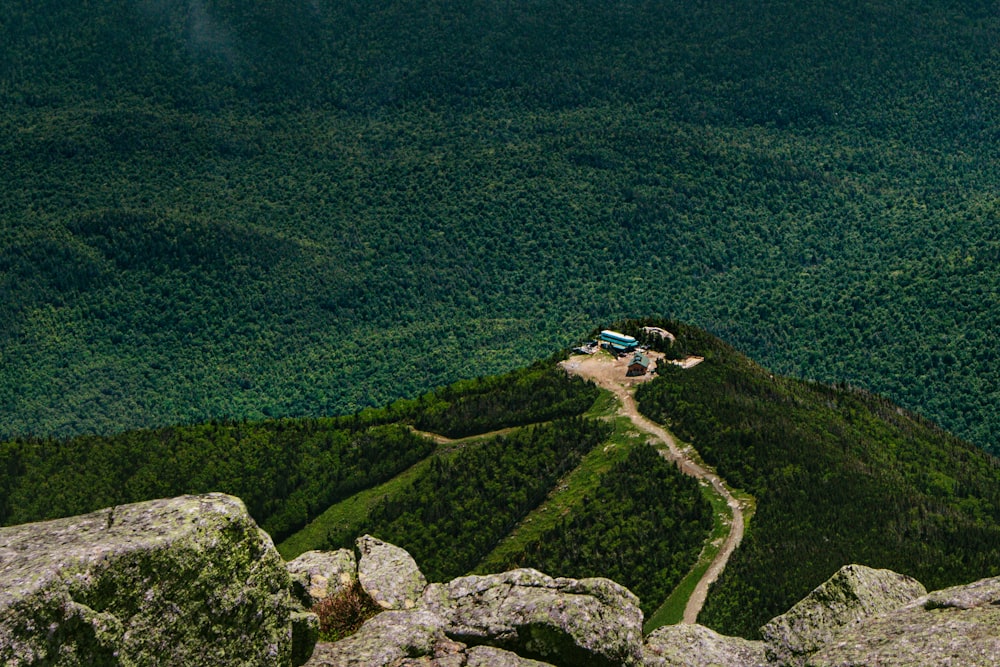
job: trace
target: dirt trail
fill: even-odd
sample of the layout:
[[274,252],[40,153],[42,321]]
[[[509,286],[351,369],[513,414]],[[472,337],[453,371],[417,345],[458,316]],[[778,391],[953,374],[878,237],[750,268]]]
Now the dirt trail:
[[705,601],[709,587],[723,571],[731,555],[740,543],[744,533],[744,518],[742,505],[730,492],[719,477],[696,462],[679,446],[671,434],[659,425],[640,414],[630,388],[651,378],[647,376],[640,378],[625,377],[626,362],[612,359],[602,354],[585,357],[574,357],[562,363],[568,372],[590,379],[617,396],[621,404],[620,413],[628,417],[638,429],[653,436],[668,447],[669,453],[662,453],[667,458],[675,462],[683,473],[711,484],[716,493],[725,499],[732,513],[732,519],[729,531],[720,550],[695,588],[685,607],[683,623],[695,624]]
[[440,445],[460,445],[471,441],[484,440],[500,436],[507,435],[521,427],[508,427],[492,431],[455,438],[432,432],[419,430],[410,425],[410,430],[414,433],[418,435],[429,439]]

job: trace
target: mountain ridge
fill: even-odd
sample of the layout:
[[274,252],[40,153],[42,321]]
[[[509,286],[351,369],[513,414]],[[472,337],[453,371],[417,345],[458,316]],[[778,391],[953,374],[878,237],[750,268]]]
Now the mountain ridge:
[[644,635],[638,598],[627,588],[607,578],[553,578],[530,567],[430,584],[407,551],[367,534],[359,537],[352,549],[310,553],[286,563],[237,498],[213,492],[118,506],[79,516],[0,529],[0,658],[13,667],[48,661],[64,665],[109,665],[167,659],[194,665],[440,667],[461,664],[525,667],[704,667],[822,667],[847,664],[938,665],[953,659],[974,667],[994,662],[1000,648],[995,600],[1000,584],[997,577],[930,593],[920,583],[904,575],[854,564],[844,567],[763,628],[764,640],[754,641],[721,635],[701,625],[668,625]]
[[[60,516],[167,494],[219,490],[244,493],[253,515],[279,539],[296,534],[295,551],[336,548],[373,529],[418,555],[437,577],[458,576],[487,559],[493,568],[532,566],[580,577],[612,571],[656,608],[695,565],[701,546],[724,512],[646,444],[650,437],[616,414],[615,399],[557,367],[558,356],[510,374],[457,383],[416,398],[338,418],[214,423],[64,440],[24,439],[0,442],[0,509],[5,523]],[[668,363],[636,393],[640,410],[696,451],[732,485],[757,499],[756,512],[742,544],[709,594],[702,621],[727,634],[752,636],[767,618],[792,604],[846,562],[862,562],[915,576],[936,588],[994,574],[1000,525],[996,459],[872,394],[773,375],[706,332],[674,321],[647,319],[616,324],[672,357],[704,356],[705,361],[688,369]],[[415,426],[426,432],[478,435],[440,444],[413,431]],[[658,326],[676,334],[676,341],[644,339],[643,326]],[[525,527],[519,538],[488,558],[513,527]],[[433,547],[442,539],[457,540],[464,549],[453,554]],[[655,538],[662,547],[643,550]]]

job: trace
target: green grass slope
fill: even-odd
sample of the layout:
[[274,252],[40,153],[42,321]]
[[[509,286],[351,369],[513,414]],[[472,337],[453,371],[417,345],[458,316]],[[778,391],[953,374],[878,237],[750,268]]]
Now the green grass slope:
[[726,633],[753,636],[761,624],[785,610],[846,563],[860,563],[907,573],[934,589],[1000,573],[1000,461],[882,398],[850,387],[824,385],[776,376],[703,331],[668,322],[665,327],[679,334],[677,345],[705,356],[704,362],[688,371],[667,367],[656,381],[642,386],[637,395],[641,412],[664,424],[689,443],[731,484],[755,496],[758,505],[749,532],[710,594],[701,621]]
[[220,418],[319,416],[378,406],[458,379],[514,368],[565,344],[592,322],[654,311],[700,324],[778,372],[866,386],[988,448],[1000,442],[998,347],[997,142],[990,114],[996,107],[998,17],[988,3],[952,0],[872,2],[539,0],[531,3],[295,0],[112,0],[100,3],[11,0],[0,8],[0,406],[0,437],[103,433]]
[[[287,559],[310,549],[352,548],[358,534],[371,533],[409,550],[431,580],[446,580],[462,574],[499,572],[518,567],[532,567],[558,576],[614,578],[637,594],[647,615],[655,611],[694,564],[713,526],[712,508],[696,482],[681,474],[638,434],[626,418],[614,419],[618,406],[612,395],[605,392],[584,417],[539,424],[502,433],[490,433],[445,443],[437,453],[384,483],[338,502],[277,547]],[[481,386],[505,384],[504,376],[485,382]]]

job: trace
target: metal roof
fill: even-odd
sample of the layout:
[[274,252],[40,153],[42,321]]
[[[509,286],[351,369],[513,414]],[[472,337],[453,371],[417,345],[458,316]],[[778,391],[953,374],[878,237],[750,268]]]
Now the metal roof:
[[628,345],[638,344],[637,338],[609,330],[603,330],[600,335],[602,339],[608,342],[617,342],[621,344]]

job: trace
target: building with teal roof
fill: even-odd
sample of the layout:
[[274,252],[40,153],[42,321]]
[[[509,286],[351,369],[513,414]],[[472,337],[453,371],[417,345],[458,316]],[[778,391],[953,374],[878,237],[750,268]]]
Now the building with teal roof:
[[637,338],[609,330],[603,330],[600,335],[600,339],[602,343],[606,343],[609,348],[617,352],[625,352],[636,349],[639,345]]

